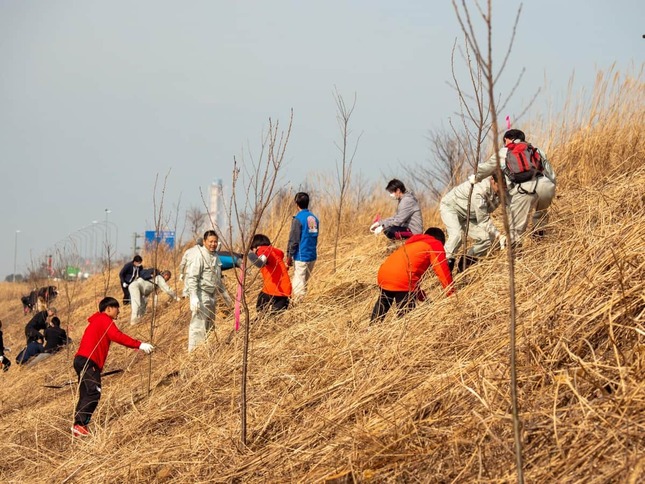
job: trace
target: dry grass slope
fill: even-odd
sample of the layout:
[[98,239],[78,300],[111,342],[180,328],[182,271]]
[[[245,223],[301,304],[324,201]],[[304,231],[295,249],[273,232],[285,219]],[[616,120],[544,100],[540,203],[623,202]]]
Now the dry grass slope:
[[[231,317],[219,322],[217,331],[205,346],[190,356],[186,354],[188,303],[168,304],[155,320],[154,342],[158,349],[151,357],[113,345],[106,369],[123,368],[125,373],[104,378],[104,394],[93,421],[93,438],[73,441],[69,428],[75,402],[75,388],[49,389],[42,385],[74,378],[71,353],[62,352],[32,369],[15,367],[1,375],[0,479],[5,482],[511,482],[515,480],[509,385],[507,268],[505,256],[492,256],[457,280],[458,295],[444,299],[432,276],[424,283],[432,300],[398,321],[391,316],[368,332],[367,323],[376,294],[375,275],[384,254],[384,242],[362,234],[344,238],[338,272],[332,274],[331,253],[323,251],[311,292],[305,302],[277,318],[258,322],[252,329],[249,393],[249,447],[239,446],[239,406],[241,334],[226,342],[232,327]],[[627,98],[641,100],[623,105],[621,115],[596,113],[590,124],[576,128],[562,144],[553,145],[552,156],[563,188],[554,204],[548,236],[538,242],[528,239],[517,259],[519,400],[522,420],[526,479],[532,482],[642,482],[645,477],[645,134],[642,80],[620,87]],[[78,340],[102,290],[102,279],[89,280],[67,304],[63,295],[57,305],[72,326],[71,336]],[[0,311],[7,345],[19,350],[25,318],[21,315],[18,298],[27,286],[0,284]],[[128,328],[126,310],[120,327],[137,338],[149,339],[149,324]],[[121,292],[113,282],[110,293]],[[593,172],[579,174],[588,165]]]

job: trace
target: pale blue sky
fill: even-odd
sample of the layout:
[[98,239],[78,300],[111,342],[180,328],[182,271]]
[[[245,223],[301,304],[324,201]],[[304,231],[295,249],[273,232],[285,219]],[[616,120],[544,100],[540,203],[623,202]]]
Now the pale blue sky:
[[[460,31],[450,2],[413,0],[241,1],[128,1],[0,0],[0,221],[0,280],[13,271],[15,230],[20,228],[17,263],[21,273],[51,245],[94,220],[105,221],[105,209],[110,208],[109,221],[119,227],[119,253],[130,253],[131,234],[152,228],[154,175],[170,173],[165,203],[170,207],[181,198],[181,206],[201,205],[199,189],[219,177],[229,181],[233,157],[241,154],[245,146],[258,147],[260,134],[270,116],[285,123],[290,109],[294,109],[294,124],[283,181],[297,187],[313,172],[333,172],[338,155],[334,143],[338,137],[332,93],[334,86],[349,100],[356,92],[358,99],[352,128],[363,134],[353,170],[380,184],[402,164],[413,164],[428,159],[427,131],[443,125],[458,108],[456,97],[449,87],[451,48]],[[597,68],[605,69],[615,62],[620,70],[643,62],[645,1],[542,0],[525,2],[510,69],[528,71],[509,113],[515,112],[546,80],[552,97],[562,96],[574,69],[578,87],[591,89]],[[494,11],[500,46],[507,37],[518,2],[498,1]],[[509,69],[508,83],[516,78]]]

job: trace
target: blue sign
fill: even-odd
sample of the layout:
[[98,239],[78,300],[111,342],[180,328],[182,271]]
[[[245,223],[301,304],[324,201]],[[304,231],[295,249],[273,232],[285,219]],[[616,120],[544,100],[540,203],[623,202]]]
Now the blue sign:
[[150,231],[145,231],[145,245],[147,250],[151,249],[155,244],[166,244],[172,250],[175,246],[175,231],[156,231],[152,230]]

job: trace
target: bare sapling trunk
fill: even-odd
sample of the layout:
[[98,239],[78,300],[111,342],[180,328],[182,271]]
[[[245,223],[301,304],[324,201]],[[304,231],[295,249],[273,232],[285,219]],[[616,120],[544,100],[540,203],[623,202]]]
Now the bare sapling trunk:
[[356,105],[356,93],[350,107],[347,106],[341,94],[335,88],[334,95],[337,111],[336,117],[341,137],[340,144],[335,143],[341,155],[340,163],[336,162],[336,169],[339,193],[336,211],[336,228],[334,238],[333,263],[333,272],[336,272],[338,243],[339,242],[343,211],[347,196],[351,183],[351,178],[353,161],[356,154],[361,135],[357,138],[353,148],[350,154],[348,145],[351,132],[349,124]]
[[509,347],[510,385],[513,429],[515,448],[517,479],[519,483],[524,483],[521,430],[521,423],[519,417],[517,394],[516,343],[516,310],[515,289],[514,256],[508,212],[506,202],[506,189],[499,156],[499,136],[498,115],[495,90],[497,82],[505,67],[508,60],[515,35],[517,24],[521,10],[521,5],[518,10],[507,52],[497,74],[493,68],[492,27],[492,0],[487,0],[485,12],[477,3],[477,12],[484,22],[486,35],[486,39],[483,44],[484,52],[475,33],[469,8],[464,0],[461,1],[461,9],[454,0],[453,6],[468,49],[474,54],[478,70],[480,70],[486,95],[488,107],[487,114],[490,118],[493,141],[493,148],[496,158],[496,169],[498,178],[500,182],[500,194],[504,231],[508,241],[507,257],[509,268]]

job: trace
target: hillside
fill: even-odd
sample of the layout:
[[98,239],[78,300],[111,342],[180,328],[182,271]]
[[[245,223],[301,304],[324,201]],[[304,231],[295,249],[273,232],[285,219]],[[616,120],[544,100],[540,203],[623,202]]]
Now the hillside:
[[[400,320],[390,314],[382,324],[368,328],[369,315],[377,297],[376,274],[386,252],[386,242],[356,228],[342,239],[338,269],[334,274],[331,243],[324,244],[307,299],[284,314],[252,326],[248,395],[248,447],[240,446],[241,332],[230,338],[233,317],[219,318],[216,332],[199,351],[187,355],[188,301],[164,304],[152,324],[150,313],[141,325],[129,327],[129,310],[124,310],[119,325],[128,334],[157,346],[151,357],[113,344],[105,370],[124,369],[123,373],[104,378],[102,399],[93,420],[91,439],[73,439],[69,429],[76,400],[74,384],[56,390],[42,386],[74,379],[73,352],[63,352],[30,369],[16,366],[0,376],[1,419],[0,479],[4,482],[511,482],[516,479],[513,435],[510,417],[508,271],[505,254],[493,255],[456,279],[457,295],[443,299],[434,275],[423,282],[430,300]],[[645,478],[645,162],[644,89],[641,78],[622,84],[613,103],[609,95],[603,109],[549,137],[549,156],[560,179],[546,238],[537,241],[528,237],[517,257],[516,272],[519,401],[521,413],[525,478],[531,482],[642,482]],[[65,325],[69,320],[71,337],[78,341],[107,279],[96,275],[86,282],[63,285],[56,305]],[[30,289],[27,285],[2,283],[0,287],[0,317],[12,361],[22,343],[25,322],[18,297]],[[110,294],[119,295],[117,269],[111,272]],[[253,302],[259,287],[256,280],[247,295]],[[429,212],[425,222],[436,223],[436,213]],[[370,226],[366,215],[355,227]]]

